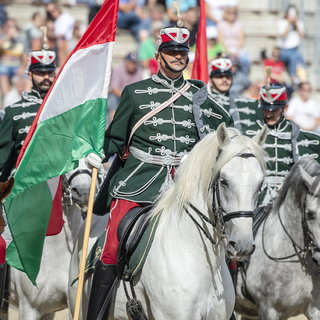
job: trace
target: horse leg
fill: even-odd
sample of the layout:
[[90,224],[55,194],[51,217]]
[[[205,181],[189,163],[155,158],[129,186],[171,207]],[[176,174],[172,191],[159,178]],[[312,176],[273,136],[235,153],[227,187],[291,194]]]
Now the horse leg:
[[19,320],[37,320],[41,319],[41,314],[36,310],[31,307],[28,303],[24,303],[21,301],[19,301]]
[[313,305],[309,305],[307,308],[306,313],[306,317],[307,315],[308,320],[316,320],[320,319],[320,311],[319,307]]
[[264,306],[260,306],[259,311],[259,319],[264,320],[281,320],[282,318],[280,313],[278,312],[273,308],[267,305],[262,305]]

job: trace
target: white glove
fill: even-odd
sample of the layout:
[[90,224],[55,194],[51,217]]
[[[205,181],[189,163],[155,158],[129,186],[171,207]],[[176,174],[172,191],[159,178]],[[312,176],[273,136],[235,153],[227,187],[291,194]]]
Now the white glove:
[[102,160],[98,155],[94,153],[91,153],[87,155],[84,160],[86,165],[89,169],[92,169],[94,167],[98,169],[100,169],[102,166]]

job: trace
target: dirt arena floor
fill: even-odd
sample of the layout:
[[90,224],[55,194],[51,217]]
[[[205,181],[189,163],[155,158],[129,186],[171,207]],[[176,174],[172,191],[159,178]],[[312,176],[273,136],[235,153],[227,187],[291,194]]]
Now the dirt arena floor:
[[[67,310],[62,310],[64,311],[57,312],[56,316],[55,316],[54,320],[69,320],[68,315],[68,314]],[[18,320],[18,313],[16,308],[10,308],[9,311],[9,320]],[[305,320],[307,319],[303,316],[297,316],[299,317],[290,318],[290,320]]]

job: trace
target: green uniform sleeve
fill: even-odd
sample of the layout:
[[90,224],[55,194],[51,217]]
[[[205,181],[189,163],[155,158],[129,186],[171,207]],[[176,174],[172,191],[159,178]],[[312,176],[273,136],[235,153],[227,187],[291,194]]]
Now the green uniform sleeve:
[[13,122],[11,114],[9,107],[8,106],[5,110],[5,115],[3,119],[0,123],[0,170],[1,172],[5,162],[6,162],[9,155],[12,144],[13,126]]
[[113,120],[106,132],[105,137],[104,149],[107,159],[111,156],[117,153],[121,156],[125,153],[127,144],[132,127],[132,123],[133,107],[132,103],[131,92],[129,88],[126,86],[122,93],[120,103],[117,109]]

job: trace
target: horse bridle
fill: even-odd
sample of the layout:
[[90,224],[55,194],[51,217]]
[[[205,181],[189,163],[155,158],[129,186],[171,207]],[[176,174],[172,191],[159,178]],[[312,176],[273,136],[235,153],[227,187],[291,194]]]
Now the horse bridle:
[[[188,204],[191,209],[199,216],[201,220],[208,223],[214,228],[218,224],[222,233],[221,239],[226,237],[225,230],[225,223],[233,219],[240,218],[254,218],[254,211],[233,211],[227,213],[221,204],[221,201],[219,185],[219,177],[218,175],[212,186],[212,190],[214,195],[213,200],[212,206],[214,215],[214,220],[210,219],[205,215],[196,207],[191,203]],[[192,220],[196,225],[203,233],[210,242],[214,245],[219,244],[213,238],[200,224],[192,215],[189,211],[185,205],[184,209]],[[242,153],[237,155],[237,157],[245,158],[249,158],[256,157],[253,153]],[[218,154],[218,158],[220,154]]]
[[72,195],[71,184],[74,178],[78,176],[78,175],[85,174],[89,175],[91,178],[91,171],[88,169],[78,169],[73,173],[71,174],[69,178],[68,178],[64,175],[62,175],[63,185],[63,197],[69,200],[69,204],[70,206],[73,205],[74,200]]
[[320,248],[315,245],[315,238],[313,234],[308,227],[306,220],[306,199],[308,194],[312,196],[317,197],[319,196],[311,192],[307,192],[302,208],[302,221],[301,221],[304,238],[304,247],[302,248],[293,238],[289,233],[285,227],[281,218],[279,209],[277,214],[281,225],[284,231],[290,240],[296,253],[287,256],[281,257],[274,257],[267,253],[265,246],[264,235],[265,226],[268,215],[263,223],[262,236],[262,242],[263,250],[267,257],[272,260],[276,262],[282,262],[288,259],[292,258],[296,256],[300,258],[300,260],[291,260],[286,262],[300,262],[301,260],[305,260],[308,252],[318,251],[319,253]]

